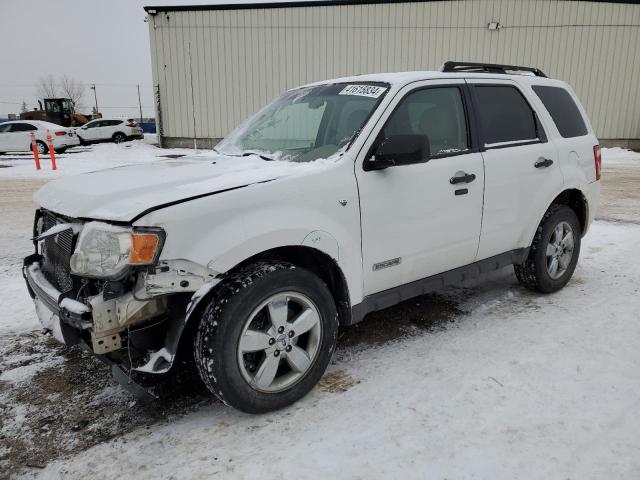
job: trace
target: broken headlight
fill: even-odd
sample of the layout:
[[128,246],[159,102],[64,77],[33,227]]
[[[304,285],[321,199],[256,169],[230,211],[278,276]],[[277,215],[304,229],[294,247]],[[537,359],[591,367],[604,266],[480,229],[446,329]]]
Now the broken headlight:
[[99,222],[90,222],[85,224],[79,236],[75,251],[70,260],[70,267],[72,272],[77,275],[98,278],[117,278],[122,276],[131,265],[150,265],[156,262],[161,250],[164,239],[164,231],[159,228],[141,228],[121,227]]

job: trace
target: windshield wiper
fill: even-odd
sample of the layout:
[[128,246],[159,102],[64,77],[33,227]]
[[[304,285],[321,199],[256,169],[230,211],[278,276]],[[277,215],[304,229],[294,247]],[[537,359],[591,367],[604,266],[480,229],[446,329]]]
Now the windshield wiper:
[[242,153],[243,158],[244,157],[254,155],[255,155],[266,161],[274,161],[274,158],[269,157],[263,154],[252,151],[246,151]]

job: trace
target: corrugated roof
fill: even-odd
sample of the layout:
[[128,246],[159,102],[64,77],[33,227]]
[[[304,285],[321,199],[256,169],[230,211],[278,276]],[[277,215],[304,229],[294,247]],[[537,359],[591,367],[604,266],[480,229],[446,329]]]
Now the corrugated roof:
[[[357,5],[407,3],[429,3],[449,0],[416,0],[412,1],[408,0],[312,0],[308,1],[292,1],[251,3],[213,4],[175,5],[144,6],[145,11],[160,11],[164,12],[171,11],[223,10],[267,9],[276,8],[306,7],[325,6]],[[585,0],[596,3],[638,3],[639,0]],[[568,1],[586,1],[584,0],[565,0]]]

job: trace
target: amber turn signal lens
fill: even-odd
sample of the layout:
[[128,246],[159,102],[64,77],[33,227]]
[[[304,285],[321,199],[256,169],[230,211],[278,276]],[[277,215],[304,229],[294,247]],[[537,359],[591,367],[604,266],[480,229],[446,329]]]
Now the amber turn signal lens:
[[157,234],[151,233],[134,233],[132,236],[132,243],[130,253],[129,263],[133,265],[141,265],[150,264],[153,262],[159,242],[159,238]]

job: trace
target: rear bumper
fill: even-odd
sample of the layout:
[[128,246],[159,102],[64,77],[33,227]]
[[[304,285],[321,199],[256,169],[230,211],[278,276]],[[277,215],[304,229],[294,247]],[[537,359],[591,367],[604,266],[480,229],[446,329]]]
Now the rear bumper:
[[74,135],[73,137],[68,136],[60,137],[56,138],[53,142],[55,148],[64,148],[76,146],[80,144],[78,137]]

